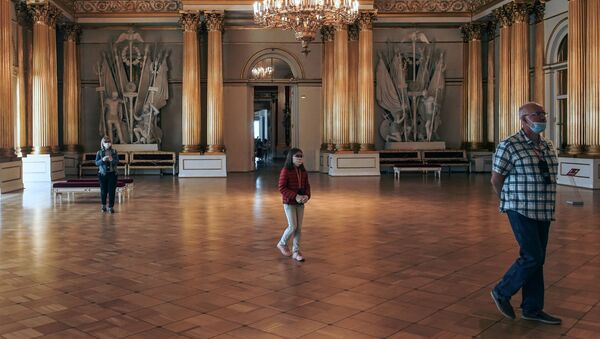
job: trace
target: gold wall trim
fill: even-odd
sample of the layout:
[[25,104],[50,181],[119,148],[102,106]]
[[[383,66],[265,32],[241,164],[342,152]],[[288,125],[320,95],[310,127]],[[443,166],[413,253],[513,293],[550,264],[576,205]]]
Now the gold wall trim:
[[131,13],[162,13],[169,12],[178,13],[183,7],[181,1],[177,0],[130,0],[126,1],[120,0],[76,0],[73,4],[75,14],[110,13],[128,14]]

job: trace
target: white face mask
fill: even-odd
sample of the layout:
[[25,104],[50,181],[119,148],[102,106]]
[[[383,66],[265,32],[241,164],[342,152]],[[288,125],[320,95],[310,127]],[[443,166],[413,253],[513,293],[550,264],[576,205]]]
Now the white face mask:
[[103,143],[103,147],[106,149],[110,148],[111,147],[111,143]]
[[298,167],[302,165],[303,163],[303,158],[299,158],[295,156],[293,158],[293,164]]

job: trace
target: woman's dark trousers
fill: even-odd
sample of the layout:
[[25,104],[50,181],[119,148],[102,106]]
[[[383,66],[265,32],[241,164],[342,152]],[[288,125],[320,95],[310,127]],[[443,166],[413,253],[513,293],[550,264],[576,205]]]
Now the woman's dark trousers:
[[109,172],[104,175],[99,174],[99,178],[101,191],[101,204],[106,207],[106,200],[108,194],[109,202],[108,207],[111,208],[114,206],[116,189],[117,183],[117,174],[113,172]]

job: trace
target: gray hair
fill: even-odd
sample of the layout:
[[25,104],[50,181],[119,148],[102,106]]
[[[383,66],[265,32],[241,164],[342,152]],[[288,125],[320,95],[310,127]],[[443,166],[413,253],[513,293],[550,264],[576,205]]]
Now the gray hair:
[[531,101],[529,102],[528,102],[519,107],[519,118],[522,119],[527,115],[531,113],[533,113],[527,110],[528,107],[533,106],[537,106],[541,108],[543,108],[544,107],[540,104],[536,102]]

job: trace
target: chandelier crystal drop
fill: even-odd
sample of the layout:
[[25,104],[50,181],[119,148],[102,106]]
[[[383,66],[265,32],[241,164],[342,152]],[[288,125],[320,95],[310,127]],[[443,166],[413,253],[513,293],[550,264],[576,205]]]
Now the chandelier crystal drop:
[[359,4],[357,0],[264,0],[254,2],[254,21],[261,26],[269,28],[277,28],[294,30],[296,39],[300,40],[305,54],[309,53],[308,44],[315,39],[317,33],[321,27],[326,26],[346,25],[354,22],[358,15]]

